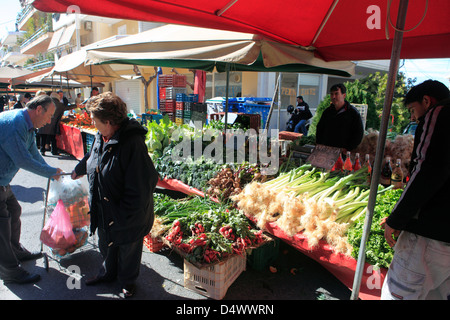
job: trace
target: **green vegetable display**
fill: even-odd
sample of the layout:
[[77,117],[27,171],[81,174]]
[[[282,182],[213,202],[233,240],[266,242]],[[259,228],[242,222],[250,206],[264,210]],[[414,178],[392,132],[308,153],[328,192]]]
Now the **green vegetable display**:
[[[378,194],[374,210],[371,229],[366,245],[366,261],[373,265],[381,267],[388,268],[392,260],[394,252],[392,248],[386,243],[384,236],[384,228],[380,225],[384,219],[391,213],[395,205],[398,201],[403,191],[402,189],[392,189],[380,194]],[[363,232],[365,216],[361,216],[350,228],[348,231],[348,241],[353,247],[352,256],[357,259],[359,253],[359,249]]]

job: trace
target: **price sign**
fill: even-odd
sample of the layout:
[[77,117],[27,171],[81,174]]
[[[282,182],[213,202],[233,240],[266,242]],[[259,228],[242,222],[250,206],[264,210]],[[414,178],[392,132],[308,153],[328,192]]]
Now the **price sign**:
[[315,167],[322,168],[326,170],[331,170],[333,166],[336,162],[341,152],[340,148],[333,147],[317,144],[313,151],[306,161]]

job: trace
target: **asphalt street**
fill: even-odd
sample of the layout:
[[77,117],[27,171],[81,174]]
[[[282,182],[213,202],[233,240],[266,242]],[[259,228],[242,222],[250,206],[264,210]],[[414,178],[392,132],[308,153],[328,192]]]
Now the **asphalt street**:
[[[237,278],[229,288],[223,300],[349,300],[351,291],[319,264],[288,245],[281,242],[278,258],[271,264],[277,268],[276,274],[267,269],[260,271],[256,271],[249,267]],[[14,284],[4,284],[0,279],[0,300],[120,300],[118,283],[108,283],[95,286],[86,286],[84,281],[97,273],[101,263],[101,258],[96,246],[96,237],[90,237],[87,244],[73,253],[61,259],[52,256],[48,247],[44,246],[42,251],[49,254],[49,270],[44,269],[44,258],[23,263],[23,267],[27,270],[41,275],[41,280],[35,284],[20,285]],[[183,259],[176,253],[168,249],[153,254],[144,247],[140,274],[137,285],[137,291],[132,300],[209,300],[205,296],[184,287]],[[44,195],[47,189],[47,179],[21,169],[10,184],[22,207],[22,230],[21,243],[31,251],[41,251],[41,243],[39,239],[44,216]],[[60,168],[69,173],[79,161],[68,155],[52,156],[48,151],[45,160],[51,165]],[[290,272],[294,267],[297,272],[294,274]],[[88,182],[83,178],[83,184]]]

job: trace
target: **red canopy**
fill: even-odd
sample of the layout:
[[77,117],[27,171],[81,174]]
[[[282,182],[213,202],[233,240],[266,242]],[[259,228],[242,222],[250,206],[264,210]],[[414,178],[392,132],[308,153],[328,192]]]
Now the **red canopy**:
[[[72,12],[116,18],[181,24],[259,34],[279,42],[314,48],[317,55],[325,60],[365,60],[390,58],[394,28],[388,24],[387,18],[389,6],[392,25],[396,23],[399,0],[372,0],[368,1],[334,0],[285,0],[281,1],[265,0],[192,0],[188,1],[178,0],[153,1],[148,0],[34,0],[33,6],[43,12]],[[443,58],[450,57],[450,22],[449,18],[450,0],[415,0],[409,2],[405,28],[410,31],[404,33],[401,58],[411,59],[420,58]]]

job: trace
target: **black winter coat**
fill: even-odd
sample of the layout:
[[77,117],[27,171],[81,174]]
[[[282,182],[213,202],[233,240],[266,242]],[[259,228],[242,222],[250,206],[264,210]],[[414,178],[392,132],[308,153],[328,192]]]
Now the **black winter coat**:
[[316,143],[339,148],[343,148],[350,151],[356,148],[361,142],[364,134],[364,130],[360,114],[357,109],[345,101],[345,105],[338,112],[333,104],[324,110],[316,128]]
[[154,222],[153,201],[153,193],[158,180],[158,176],[145,144],[146,129],[134,119],[127,119],[108,142],[104,142],[101,134],[97,133],[91,149],[74,169],[78,176],[87,174],[90,194],[89,200],[91,219],[91,233],[95,233],[97,228],[102,228],[105,232],[106,242],[110,246],[120,245],[137,241],[149,233]]

